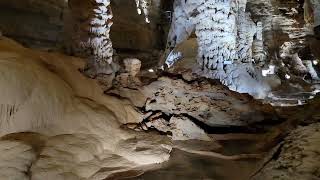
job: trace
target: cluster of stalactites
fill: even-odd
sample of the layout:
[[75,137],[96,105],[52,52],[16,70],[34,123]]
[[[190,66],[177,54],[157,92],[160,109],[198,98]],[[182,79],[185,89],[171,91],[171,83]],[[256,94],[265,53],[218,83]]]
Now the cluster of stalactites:
[[103,73],[104,74],[108,74],[113,73],[109,66],[112,62],[113,51],[112,44],[109,34],[110,33],[110,29],[113,23],[111,19],[113,17],[110,5],[110,0],[69,0],[69,8],[71,12],[73,25],[73,42],[75,45],[77,50],[80,54],[88,59],[88,67],[97,74]]
[[[198,63],[201,68],[200,74],[209,78],[218,79],[232,90],[240,92],[249,93],[256,96],[263,97],[270,88],[262,80],[261,72],[255,68],[251,62],[254,57],[262,58],[263,50],[262,27],[257,27],[251,18],[249,13],[246,12],[246,0],[176,0],[174,6],[173,20],[169,34],[167,48],[171,49],[189,37],[192,32],[196,33],[198,45]],[[253,53],[262,53],[259,55]],[[257,38],[254,39],[255,34]],[[252,89],[253,86],[257,88]]]
[[[258,30],[257,25],[252,20],[249,13],[246,10],[246,0],[213,0],[205,1],[187,0],[189,1],[175,0],[175,6],[173,16],[173,20],[168,40],[168,48],[172,49],[175,45],[180,43],[189,37],[192,32],[195,31],[199,47],[198,60],[199,64],[204,68],[215,70],[221,68],[227,64],[231,64],[236,61],[237,62],[250,63],[256,57],[258,62],[262,61],[263,46],[262,37],[258,39],[253,39]],[[255,44],[255,48],[253,51],[253,44]],[[259,35],[263,35],[261,31]]]
[[137,11],[140,16],[143,13],[144,14],[146,23],[150,23],[149,15],[149,11],[151,3],[151,0],[134,0],[136,1]]

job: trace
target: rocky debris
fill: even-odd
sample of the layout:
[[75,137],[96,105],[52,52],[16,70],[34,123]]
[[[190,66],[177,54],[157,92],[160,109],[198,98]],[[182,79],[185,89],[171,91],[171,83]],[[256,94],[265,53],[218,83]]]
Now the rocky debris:
[[279,154],[274,155],[273,159],[252,179],[261,180],[261,179],[268,180],[278,179],[285,180],[299,180],[304,179],[313,180],[320,179],[320,155],[319,157],[320,149],[320,145],[319,141],[320,137],[320,123],[316,123],[308,126],[298,128],[289,134],[289,136],[285,139],[281,148],[279,151]]
[[132,103],[135,106],[140,108],[144,106],[147,98],[139,89],[141,88],[142,84],[141,80],[140,79],[140,75],[141,61],[137,59],[133,58],[127,58],[123,60],[123,62],[124,66],[122,70],[120,70],[120,72],[115,78],[112,89],[107,89],[106,94],[114,95],[129,99]]
[[239,94],[228,90],[228,89],[219,83],[213,84],[206,80],[200,81],[194,81],[189,84],[179,79],[174,80],[167,77],[161,77],[156,81],[147,86],[143,87],[142,92],[148,99],[145,108],[146,111],[160,111],[168,115],[181,115],[186,114],[204,123],[209,126],[247,126],[258,122],[267,121],[273,121],[277,119],[274,109],[269,105],[265,105],[256,101],[248,95]]
[[170,124],[172,136],[173,141],[174,140],[190,140],[194,139],[206,141],[210,141],[211,140],[209,136],[205,133],[203,129],[202,129],[190,120],[189,118],[185,117],[172,117],[170,120]]
[[165,133],[175,141],[180,140],[180,141],[191,140],[211,141],[211,139],[202,128],[197,125],[191,120],[187,117],[183,116],[172,116],[169,121],[161,117],[162,113],[156,113],[156,114],[147,119],[146,122],[141,124],[142,129],[145,130],[144,126],[148,128],[146,129],[155,129],[158,131]]

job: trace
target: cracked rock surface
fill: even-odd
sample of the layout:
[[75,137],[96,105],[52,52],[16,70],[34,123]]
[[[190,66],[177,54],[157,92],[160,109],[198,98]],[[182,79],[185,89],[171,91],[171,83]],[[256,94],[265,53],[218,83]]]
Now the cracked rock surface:
[[268,119],[272,120],[274,115],[276,114],[271,106],[260,104],[247,95],[243,95],[229,91],[223,86],[218,83],[216,84],[211,84],[206,81],[196,81],[189,84],[180,79],[175,80],[167,77],[160,77],[158,80],[143,88],[142,92],[148,97],[146,105],[146,111],[161,111],[169,115],[172,114],[186,114],[210,126],[246,126],[254,123],[263,121]]

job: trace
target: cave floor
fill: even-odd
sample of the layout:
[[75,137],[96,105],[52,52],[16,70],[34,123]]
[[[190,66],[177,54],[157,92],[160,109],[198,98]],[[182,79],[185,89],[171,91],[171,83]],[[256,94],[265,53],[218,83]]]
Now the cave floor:
[[246,159],[234,161],[230,160],[224,160],[212,157],[204,156],[193,154],[176,149],[172,153],[169,161],[160,165],[159,169],[151,170],[138,177],[128,179],[135,180],[133,179],[142,180],[162,180],[166,179],[171,180],[194,180],[201,179],[207,180],[211,179],[230,180],[245,180],[250,178],[261,164],[263,160],[250,159]]
[[[248,180],[261,170],[267,162],[271,159],[278,149],[277,143],[278,143],[281,132],[279,128],[275,126],[269,133],[253,134],[219,134],[211,135],[211,137],[216,138],[217,142],[209,142],[212,144],[207,144],[207,147],[201,147],[204,151],[208,152],[209,148],[213,152],[221,154],[230,157],[238,157],[234,159],[227,159],[204,154],[192,153],[178,149],[181,147],[174,148],[171,154],[169,161],[159,164],[146,167],[136,172],[127,172],[110,177],[108,180],[184,180]],[[192,146],[192,143],[197,147],[197,142],[192,142],[190,146]],[[186,144],[186,142],[181,142],[181,144]],[[201,145],[203,142],[198,141]]]

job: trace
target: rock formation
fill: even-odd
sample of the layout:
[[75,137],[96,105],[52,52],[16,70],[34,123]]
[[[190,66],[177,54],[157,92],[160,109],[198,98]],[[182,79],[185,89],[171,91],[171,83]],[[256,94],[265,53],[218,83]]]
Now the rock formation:
[[81,1],[76,1],[70,0],[68,2],[70,10],[71,22],[71,26],[73,30],[72,35],[73,50],[77,56],[88,58],[88,65],[86,73],[91,76],[95,76],[98,74],[111,74],[116,70],[112,68],[112,60],[113,52],[112,43],[110,37],[110,29],[113,23],[111,19],[113,16],[110,5],[110,0],[105,0],[89,1],[85,0]]
[[[138,123],[144,119],[129,103],[110,96],[103,95],[103,91],[95,81],[88,79],[77,70],[85,65],[81,59],[67,57],[60,54],[51,54],[29,50],[6,38],[0,41],[0,67],[2,74],[0,79],[1,93],[0,134],[4,139],[0,140],[1,157],[0,174],[6,177],[13,175],[19,179],[28,179],[26,172],[31,174],[32,179],[57,179],[61,178],[68,179],[105,179],[113,173],[124,171],[143,165],[162,162],[168,159],[171,148],[170,144],[164,137],[158,138],[152,138],[152,136],[142,137],[145,135],[126,131],[120,128],[121,124]],[[18,135],[24,132],[32,132],[36,134],[23,140],[24,135]],[[4,154],[10,152],[10,157]],[[16,134],[20,139],[14,138]]]
[[64,12],[67,8],[67,4],[65,0],[52,0],[44,1],[36,0],[38,1],[30,0],[23,1],[15,0],[10,1],[1,1],[0,4],[1,13],[0,18],[0,28],[3,34],[16,40],[30,47],[42,49],[53,49],[62,45],[63,39],[63,16]]
[[287,180],[291,179],[295,180],[302,179],[319,179],[320,177],[319,170],[320,166],[319,161],[319,138],[320,134],[319,132],[320,124],[318,123],[304,127],[300,127],[292,132],[290,134],[285,140],[278,151],[280,153],[274,157],[253,179],[259,180],[262,179],[268,180],[279,179]]
[[159,80],[150,84],[150,85],[143,88],[143,94],[148,97],[145,107],[147,111],[160,111],[168,115],[183,115],[185,114],[194,118],[212,127],[221,126],[245,126],[266,120],[265,118],[271,120],[277,117],[271,117],[276,113],[272,112],[272,107],[258,105],[255,104],[252,99],[244,95],[243,96],[236,93],[229,92],[223,87],[219,85],[210,85],[210,83],[206,81],[195,82],[190,84],[185,83],[183,80],[174,80],[167,78],[160,78]]
[[[142,175],[141,179],[231,179],[319,179],[319,111],[319,65],[319,4],[317,0],[296,1],[270,0],[49,0],[3,1],[0,6],[0,179],[52,180],[61,179],[129,179]],[[25,45],[36,49],[29,49],[6,37],[8,36]],[[165,65],[158,69],[157,64]]]
[[139,15],[143,13],[142,12],[144,13],[146,23],[150,23],[149,16],[150,5],[151,1],[149,0],[135,0],[136,2],[137,7],[137,11]]
[[[172,25],[169,33],[168,48],[171,49],[188,38],[193,31],[195,31],[199,47],[198,52],[198,63],[201,69],[199,73],[208,78],[218,79],[232,90],[244,93],[249,93],[258,97],[264,97],[269,90],[269,86],[263,80],[260,72],[253,67],[252,62],[252,47],[257,28],[246,11],[245,13],[246,1],[186,1],[186,2],[178,0],[175,3],[174,15]],[[259,48],[255,52],[261,55],[261,47]],[[261,88],[257,89],[251,89],[252,85]],[[252,84],[246,84],[249,80]],[[255,54],[255,57],[262,57]],[[239,79],[246,79],[244,82]],[[256,61],[262,61],[260,58]]]

